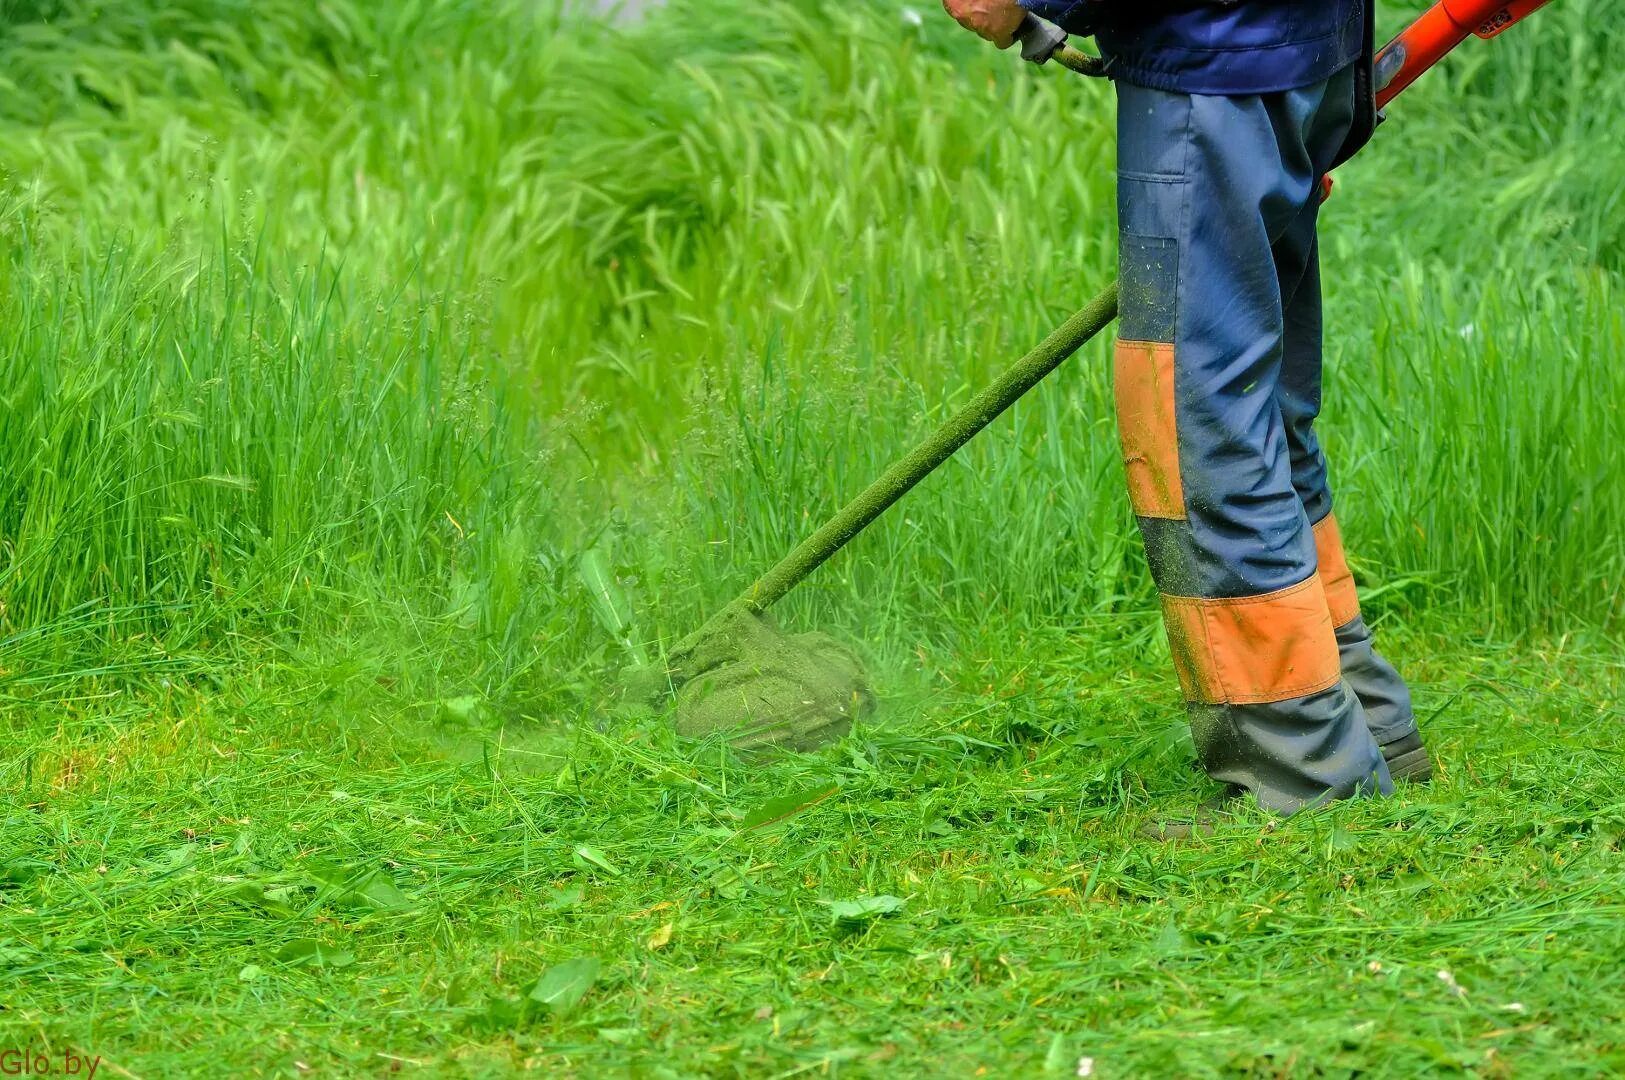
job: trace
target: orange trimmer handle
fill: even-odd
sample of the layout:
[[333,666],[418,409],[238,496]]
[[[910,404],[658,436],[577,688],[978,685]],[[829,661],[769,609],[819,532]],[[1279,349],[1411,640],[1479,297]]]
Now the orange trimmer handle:
[[[1439,0],[1400,34],[1376,53],[1373,62],[1373,81],[1378,120],[1382,119],[1382,109],[1423,73],[1470,35],[1490,39],[1545,5],[1548,0]],[[1332,194],[1333,180],[1329,174],[1320,177],[1320,200],[1323,204]]]
[[1374,65],[1377,108],[1382,108],[1424,72],[1469,36],[1492,38],[1550,1],[1545,0],[1440,0],[1376,54]]

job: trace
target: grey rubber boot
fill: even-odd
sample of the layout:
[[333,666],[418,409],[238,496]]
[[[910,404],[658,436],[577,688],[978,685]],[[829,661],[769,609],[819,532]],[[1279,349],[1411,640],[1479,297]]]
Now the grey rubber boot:
[[1391,778],[1397,783],[1424,783],[1431,779],[1432,767],[1418,728],[1408,688],[1395,668],[1374,649],[1372,631],[1358,615],[1335,630],[1344,681],[1360,701],[1368,727],[1388,766]]
[[1419,732],[1415,729],[1411,733],[1389,743],[1379,746],[1388,765],[1391,778],[1397,783],[1427,783],[1432,777],[1431,762]]

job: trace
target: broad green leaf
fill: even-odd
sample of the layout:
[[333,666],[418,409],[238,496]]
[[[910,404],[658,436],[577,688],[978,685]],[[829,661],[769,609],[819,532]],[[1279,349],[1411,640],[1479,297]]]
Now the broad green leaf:
[[585,894],[583,889],[578,886],[572,886],[559,891],[544,904],[542,910],[549,913],[563,913],[575,910],[582,902]]
[[481,1021],[489,1029],[502,1030],[517,1027],[524,1015],[525,1004],[522,1000],[504,997],[498,997],[488,1000]]
[[548,968],[530,991],[529,997],[556,1015],[564,1015],[573,1010],[595,983],[599,975],[600,963],[597,958],[588,956],[574,958]]
[[1191,941],[1178,925],[1174,919],[1170,917],[1158,934],[1154,944],[1155,950],[1164,955],[1173,955],[1186,951],[1191,945]]
[[227,895],[233,899],[261,908],[278,916],[289,917],[294,914],[294,910],[286,901],[292,891],[285,887],[271,888],[252,882],[243,882],[229,890]]
[[632,660],[638,667],[647,666],[649,661],[646,649],[632,634],[633,603],[629,593],[615,577],[611,556],[600,546],[583,553],[578,564],[578,574],[591,599],[593,613],[600,626],[627,649]]
[[321,943],[314,939],[295,939],[288,942],[276,951],[274,958],[283,963],[298,965],[309,963],[320,951],[322,947]]
[[619,876],[621,872],[608,858],[601,850],[589,845],[580,845],[574,849],[574,854],[581,863],[595,866],[614,876]]
[[321,860],[310,860],[305,869],[313,881],[323,888],[323,899],[340,906],[383,911],[400,911],[413,907],[412,901],[396,884],[387,871],[380,867],[358,869],[343,867]]
[[782,821],[815,805],[839,791],[839,785],[823,785],[771,799],[754,809],[741,820],[740,832],[762,827]]
[[298,967],[342,968],[354,964],[354,954],[348,951],[336,949],[317,940],[305,938],[292,940],[277,950],[273,957],[279,962]]
[[880,895],[839,901],[820,900],[819,903],[829,908],[832,916],[836,921],[861,921],[899,912],[905,907],[906,901],[893,895],[884,894]]
[[189,867],[195,860],[198,850],[197,843],[186,843],[169,848],[161,855],[147,861],[145,865],[157,871],[166,873]]
[[412,901],[395,883],[391,876],[381,868],[367,875],[354,889],[355,893],[373,906],[381,910],[403,910],[412,906]]
[[476,695],[463,695],[441,700],[440,706],[445,719],[466,723],[478,720],[483,710],[483,699]]

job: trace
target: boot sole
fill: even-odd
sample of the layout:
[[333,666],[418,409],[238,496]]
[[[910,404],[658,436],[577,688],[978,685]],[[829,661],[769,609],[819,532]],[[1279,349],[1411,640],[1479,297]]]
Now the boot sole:
[[1424,747],[1418,747],[1397,755],[1387,761],[1390,774],[1394,782],[1419,783],[1427,783],[1432,779],[1433,773],[1431,762]]

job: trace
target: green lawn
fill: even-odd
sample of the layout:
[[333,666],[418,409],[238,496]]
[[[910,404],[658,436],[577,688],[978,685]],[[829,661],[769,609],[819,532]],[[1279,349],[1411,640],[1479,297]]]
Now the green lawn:
[[[1080,1056],[1093,1057],[1098,1075],[1414,1075],[1429,1071],[1601,1075],[1625,1068],[1618,1008],[1625,999],[1625,775],[1618,745],[1620,665],[1580,646],[1499,648],[1403,633],[1442,775],[1432,787],[1281,823],[1243,818],[1208,839],[1168,845],[1134,835],[1155,810],[1190,806],[1199,788],[1160,667],[1106,652],[1083,658],[1062,639],[1034,642],[1015,659],[996,640],[971,645],[947,675],[963,685],[894,709],[829,752],[754,765],[713,746],[678,747],[658,725],[565,727],[518,715],[479,728],[425,725],[407,701],[353,708],[350,694],[388,670],[327,672],[300,661],[281,677],[66,708],[35,721],[7,787],[22,792],[3,820],[9,859],[1,956],[9,967],[5,1038],[88,1048],[137,1075],[385,1072],[397,1066],[480,1075],[526,1066],[586,1075],[844,1074],[1073,1075]],[[592,958],[597,979],[573,1008],[530,1001],[549,974]],[[837,904],[888,897],[897,908],[842,921]],[[762,815],[830,794],[784,821],[751,826]]]
[[1136,831],[1213,790],[1196,772],[1117,458],[1103,341],[1094,343],[778,607],[786,626],[833,631],[864,653],[882,690],[880,714],[824,752],[756,758],[678,739],[614,695],[620,669],[673,644],[1001,367],[1108,282],[1115,263],[1110,89],[985,49],[931,9],[917,27],[892,4],[676,3],[628,29],[570,21],[534,0],[430,0],[412,4],[46,0],[11,7],[0,47],[0,893],[0,1049],[101,1054],[106,1075],[502,1074],[525,1067],[566,1075],[1026,1075],[1095,1076],[1604,1075],[1625,1072],[1624,502],[1617,493],[1625,428],[1625,149],[1618,6],[1564,0],[1494,43],[1473,42],[1404,97],[1370,149],[1343,171],[1322,230],[1328,300],[1326,444],[1365,611],[1415,689],[1440,776],[1431,786],[1280,822],[1243,814],[1210,838],[1162,845]]

